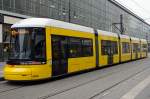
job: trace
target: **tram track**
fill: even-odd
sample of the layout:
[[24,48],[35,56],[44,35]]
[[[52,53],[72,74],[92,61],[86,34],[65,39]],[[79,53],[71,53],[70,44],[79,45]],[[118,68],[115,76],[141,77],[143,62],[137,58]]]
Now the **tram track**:
[[67,89],[58,91],[59,92],[54,93],[44,96],[37,98],[40,99],[46,99],[53,96],[60,94],[67,91],[71,90],[75,88],[80,87],[84,85],[89,84],[89,83],[97,80],[101,78],[106,77],[110,75],[116,73],[114,72],[112,73],[110,73],[104,76],[98,77],[97,79],[91,80],[89,81],[78,85]]
[[[115,74],[119,73],[123,71],[124,71],[124,69],[120,71],[115,71],[107,74],[103,76],[100,76],[95,79],[85,82],[73,87],[58,91],[54,93],[51,93],[47,95],[39,97],[38,99],[45,99],[58,95],[66,92],[74,89],[88,84],[98,80],[109,76]],[[142,69],[141,69],[137,72],[136,72],[128,77],[127,77],[124,79],[120,81],[105,89],[92,96],[90,96],[92,97],[88,99],[92,99],[98,95],[114,87],[127,80],[131,78],[144,71],[148,69],[150,69],[150,67],[146,67]],[[134,68],[130,68],[126,69],[126,71],[130,69],[138,68],[136,67],[132,67]],[[148,65],[148,63],[144,63],[144,65]]]
[[15,90],[21,88],[25,87],[24,86],[23,84],[21,85],[15,85],[17,84],[13,85],[6,81],[1,81],[0,84],[0,93],[9,92],[7,91]]
[[89,99],[96,99],[94,98],[105,92],[117,86],[118,85],[119,85],[128,80],[136,76],[140,73],[144,72],[146,70],[150,69],[150,67],[146,68],[145,68],[140,71],[139,71],[134,74],[133,74],[125,79],[122,80],[115,84],[111,86],[106,89],[99,92],[90,97]]
[[2,93],[14,90],[21,88],[24,88],[22,87],[17,87],[13,88],[9,88],[5,90],[0,91],[0,93]]
[[[58,91],[52,92],[49,94],[41,96],[38,96],[38,99],[45,99],[61,94],[74,89],[80,87],[84,86],[85,85],[89,84],[100,79],[105,78],[112,75],[116,74],[123,71],[128,71],[129,69],[133,69],[140,68],[141,65],[139,65],[131,67],[130,66],[120,67],[120,66],[124,66],[124,64],[121,64],[119,67],[121,68],[114,69],[112,72],[106,73],[108,72],[107,70],[112,67],[105,68],[107,69],[103,69],[101,70],[106,71],[104,75],[100,75],[100,76],[93,78],[95,79],[88,80],[84,82],[77,84],[67,88],[61,89],[56,90]],[[0,81],[0,94],[5,93],[9,93],[10,91],[14,91],[18,89],[24,88],[26,85],[27,87],[27,85],[23,83],[24,84],[12,84],[6,81]],[[147,67],[143,68],[143,66],[140,70],[132,75],[130,76],[133,76],[149,68],[148,65],[149,63],[147,62],[143,63],[145,62],[141,63]],[[104,90],[100,92],[99,92],[96,94],[94,96],[98,94],[100,94],[112,88],[113,87],[117,86],[118,84],[124,81],[125,80],[121,81]],[[139,60],[139,61],[135,62],[133,62],[138,64],[143,60]],[[116,67],[115,68],[118,66],[115,66],[113,67],[112,68]],[[128,64],[130,65],[133,63]],[[125,81],[127,79],[126,77]],[[47,83],[52,83],[50,82],[49,82]],[[75,77],[74,75],[73,77]],[[92,99],[91,97],[90,99]],[[128,68],[129,67],[131,68]]]
[[5,81],[0,81],[0,84],[6,83],[8,81],[3,80]]
[[[15,85],[10,83],[6,81],[0,81],[0,94],[3,93],[16,90],[22,88],[26,86],[27,85],[21,84],[23,85],[18,84],[20,85],[15,84]],[[59,91],[56,93],[51,96],[53,96],[63,92],[68,91],[70,90],[81,86],[93,81],[96,81],[94,80],[90,80],[90,81],[83,83],[73,87],[59,92]],[[104,76],[102,77],[104,77],[108,76],[114,73],[115,72],[113,72],[108,74]],[[47,99],[42,97],[41,97],[38,99]],[[103,78],[101,77],[103,76],[99,77],[99,78]],[[116,72],[117,72],[117,71],[116,70]],[[97,79],[98,79],[98,78],[97,77]]]

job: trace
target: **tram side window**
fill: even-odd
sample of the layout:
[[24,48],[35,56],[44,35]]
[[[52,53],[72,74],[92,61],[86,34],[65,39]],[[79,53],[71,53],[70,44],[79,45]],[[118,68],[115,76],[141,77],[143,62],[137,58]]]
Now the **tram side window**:
[[109,45],[107,44],[110,43],[106,40],[102,40],[101,43],[101,54],[103,55],[107,55],[108,53],[108,49]]
[[140,48],[139,44],[135,43],[133,43],[133,52],[137,52],[140,50],[139,46]]
[[69,42],[70,40],[69,45],[69,56],[70,58],[81,57],[82,56],[81,53],[82,55],[81,50],[81,39],[77,38],[70,38]]
[[111,41],[111,46],[113,53],[114,54],[118,54],[118,48],[117,41]]
[[117,41],[116,41],[102,40],[101,43],[101,51],[102,55],[114,54],[118,54],[118,48]]
[[92,40],[88,39],[82,39],[82,49],[83,53],[82,53],[84,57],[91,56],[93,56],[93,47]]
[[71,37],[70,39],[69,37],[69,56],[70,58],[83,57],[93,56],[93,47],[92,40],[90,39],[79,38],[75,38]]
[[142,50],[143,52],[147,52],[147,44],[142,44]]
[[84,57],[93,56],[93,43],[92,39],[83,38],[75,37],[59,36],[53,36],[53,40],[52,40],[54,52],[53,53],[53,57],[57,59],[57,58],[62,57],[60,58],[64,58],[66,57],[71,58]]
[[36,32],[35,41],[35,58],[40,60],[43,59],[45,60],[46,55],[46,51],[45,46],[46,46],[45,41],[45,37],[44,32],[45,34],[45,29],[41,28],[42,29],[38,28],[40,29],[35,29],[34,32]]
[[125,42],[122,42],[122,53],[130,53],[130,48],[129,43]]
[[136,52],[136,45],[137,44],[133,43],[133,52]]
[[137,44],[138,48],[137,49],[139,53],[141,50],[140,44]]

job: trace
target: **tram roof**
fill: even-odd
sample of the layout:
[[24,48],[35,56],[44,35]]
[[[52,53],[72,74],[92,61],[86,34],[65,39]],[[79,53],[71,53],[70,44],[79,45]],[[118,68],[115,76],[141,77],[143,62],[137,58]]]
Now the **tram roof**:
[[131,40],[140,41],[140,39],[135,37],[131,37]]
[[147,42],[147,40],[145,39],[139,39],[143,42]]
[[65,22],[52,19],[44,18],[27,18],[29,19],[25,19],[18,22],[11,26],[13,27],[10,28],[14,28],[29,27],[43,27],[50,26],[62,28],[68,29],[81,31],[84,32],[94,33],[93,29],[92,28],[79,25]]
[[114,37],[118,37],[118,34],[116,33],[114,33],[106,31],[98,30],[98,33],[101,35]]
[[118,35],[121,37],[119,38],[129,39],[131,38],[127,35],[120,35],[122,34]]

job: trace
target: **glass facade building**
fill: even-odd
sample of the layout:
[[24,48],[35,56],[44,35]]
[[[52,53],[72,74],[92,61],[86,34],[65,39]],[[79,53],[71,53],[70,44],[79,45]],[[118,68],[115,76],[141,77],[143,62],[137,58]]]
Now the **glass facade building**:
[[[1,12],[4,11],[15,13],[12,17],[18,17],[17,14],[35,17],[43,17],[55,19],[82,25],[94,28],[117,33],[121,32],[112,24],[116,23],[120,23],[120,15],[123,15],[123,20],[124,34],[145,39],[150,40],[150,25],[148,24],[142,19],[124,7],[114,0],[0,0],[0,11],[1,16],[5,15]],[[2,37],[3,47],[7,46],[6,45],[9,40],[9,38],[7,38],[8,32],[10,28],[11,24],[7,24],[1,21],[3,30],[2,33]],[[117,27],[119,28],[119,24]],[[20,15],[19,18],[21,18]]]

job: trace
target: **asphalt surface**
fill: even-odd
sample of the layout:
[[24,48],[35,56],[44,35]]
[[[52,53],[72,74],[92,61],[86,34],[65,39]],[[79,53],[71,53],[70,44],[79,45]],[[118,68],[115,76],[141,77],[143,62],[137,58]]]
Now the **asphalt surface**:
[[0,81],[0,99],[150,99],[150,62],[150,58],[146,58],[144,59],[130,62],[118,65],[89,72],[59,79],[52,80],[48,81],[34,82],[25,82],[15,83],[17,82],[12,83],[5,81]]

